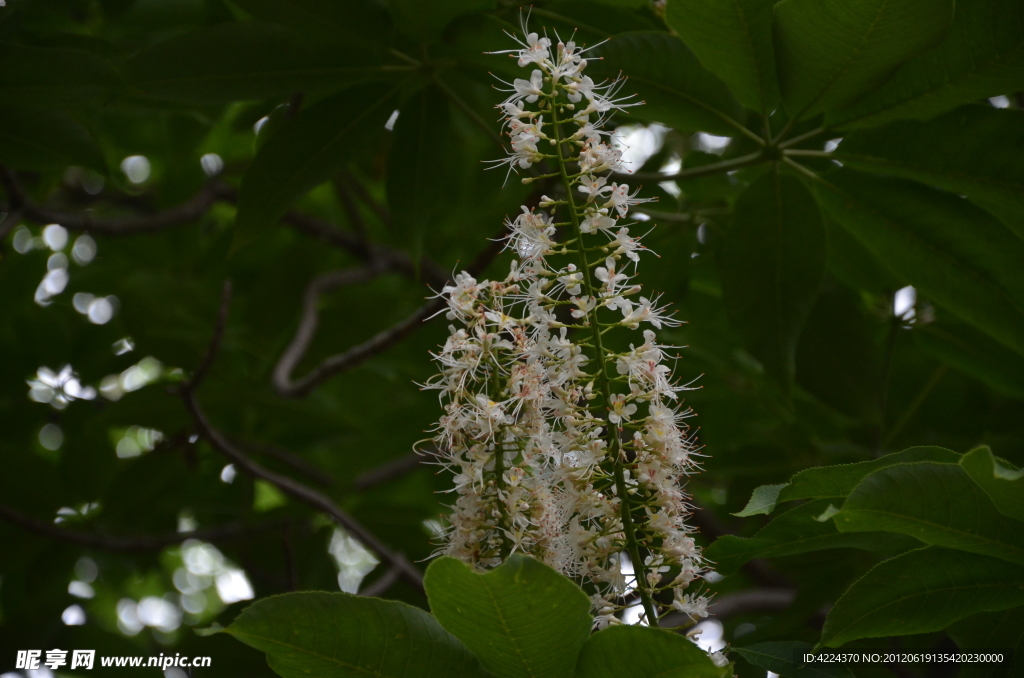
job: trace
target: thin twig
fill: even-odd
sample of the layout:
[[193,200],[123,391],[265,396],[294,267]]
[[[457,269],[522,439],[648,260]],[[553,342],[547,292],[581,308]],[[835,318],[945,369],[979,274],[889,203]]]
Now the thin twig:
[[332,474],[310,463],[301,457],[287,450],[274,445],[262,442],[242,440],[232,436],[232,442],[248,451],[269,456],[289,466],[316,483],[326,487],[330,487],[336,484],[336,480]]
[[372,583],[358,592],[359,596],[376,597],[382,595],[398,580],[400,573],[396,568],[393,567],[388,570],[380,577]]
[[410,453],[369,470],[357,476],[352,484],[353,490],[364,491],[401,477],[419,468],[421,463],[429,463],[430,457],[414,453]]
[[3,219],[0,223],[0,244],[3,241],[14,227],[21,219],[21,207],[11,207],[9,212],[5,214]]
[[789,147],[818,135],[825,131],[825,128],[820,127],[818,128],[783,141],[778,144],[778,148],[783,149],[789,148]]
[[211,542],[223,542],[245,538],[250,536],[281,529],[282,521],[275,521],[254,525],[232,524],[208,527],[186,532],[178,532],[159,535],[138,535],[128,536],[86,532],[61,527],[46,521],[22,513],[11,507],[0,505],[0,519],[43,537],[53,538],[100,550],[124,553],[154,551],[192,539]]
[[224,334],[232,296],[232,284],[231,280],[225,280],[222,287],[222,292],[213,334],[199,365],[188,381],[181,385],[182,390],[195,390],[205,378],[214,360],[222,342]]

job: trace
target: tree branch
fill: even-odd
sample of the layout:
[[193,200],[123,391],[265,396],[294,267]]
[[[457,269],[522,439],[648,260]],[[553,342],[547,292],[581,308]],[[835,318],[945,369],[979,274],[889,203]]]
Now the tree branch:
[[0,505],[0,518],[11,524],[21,527],[25,530],[44,537],[57,539],[100,550],[124,553],[153,551],[191,539],[213,542],[225,542],[280,529],[283,521],[273,521],[256,525],[231,524],[198,529],[188,532],[180,532],[157,535],[120,536],[85,532],[63,528],[51,523],[22,513],[11,507]]
[[[201,382],[194,377],[177,390],[199,433],[218,452],[234,463],[237,469],[252,477],[267,481],[289,496],[328,515],[383,559],[400,571],[407,581],[422,590],[422,575],[403,554],[392,550],[361,524],[341,509],[327,496],[291,478],[269,470],[251,459],[226,436],[212,425],[196,398],[195,389]],[[207,355],[215,356],[219,349],[227,314],[227,302],[223,298],[214,333],[207,351]],[[230,285],[225,284],[225,298],[230,294]]]
[[[389,328],[378,333],[369,339],[343,352],[326,358],[304,376],[293,380],[291,374],[304,355],[314,334],[318,317],[316,302],[319,294],[316,288],[317,280],[313,280],[306,293],[303,315],[297,333],[275,368],[272,381],[275,390],[284,397],[304,397],[326,380],[352,367],[385,350],[414,331],[426,320],[444,307],[444,300],[438,297],[432,298],[406,318]],[[466,269],[471,275],[479,275],[502,249],[499,242],[493,240]]]

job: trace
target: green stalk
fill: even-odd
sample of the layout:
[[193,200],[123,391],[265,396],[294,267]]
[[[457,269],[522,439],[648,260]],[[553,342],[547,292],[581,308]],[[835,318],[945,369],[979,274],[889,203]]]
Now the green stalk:
[[[621,456],[621,445],[616,427],[609,422],[607,426],[609,447],[613,465],[616,489],[620,502],[620,514],[626,539],[628,553],[633,563],[636,586],[650,626],[657,627],[658,619],[653,601],[647,587],[646,569],[641,558],[632,516],[632,507],[627,490]],[[567,163],[563,149],[563,137],[560,129],[556,85],[553,85],[550,102],[560,176],[566,194],[574,236],[580,244],[577,250],[580,269],[583,273],[583,282],[588,296],[597,299],[590,276],[590,267],[582,240],[582,233],[571,180],[566,167]],[[606,406],[611,403],[612,394],[605,351],[603,347],[602,337],[596,307],[589,312],[590,325],[596,357],[599,367],[598,376],[602,394]]]
[[[500,440],[503,426],[498,428],[499,440],[495,443],[494,456],[494,464],[495,480],[498,514],[498,527],[501,532],[501,546],[499,550],[499,555],[502,561],[509,557],[511,550],[511,540],[506,532],[510,527],[506,506],[502,496],[506,488],[503,476],[505,468],[504,451],[504,444]],[[500,373],[496,364],[491,364],[492,370],[490,377],[489,391],[493,391],[489,396],[493,400],[498,401],[500,394]]]

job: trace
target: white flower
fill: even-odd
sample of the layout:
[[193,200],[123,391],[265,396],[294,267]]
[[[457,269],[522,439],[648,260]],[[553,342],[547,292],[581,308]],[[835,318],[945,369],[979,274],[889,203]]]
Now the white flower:
[[533,70],[529,80],[521,79],[515,79],[513,85],[516,94],[509,101],[518,101],[524,98],[527,103],[534,103],[544,94],[543,89],[543,74],[541,70]]
[[611,423],[619,424],[625,421],[629,421],[631,416],[637,412],[637,405],[631,403],[627,403],[625,396],[621,394],[613,394],[609,406],[609,413],[608,418]]

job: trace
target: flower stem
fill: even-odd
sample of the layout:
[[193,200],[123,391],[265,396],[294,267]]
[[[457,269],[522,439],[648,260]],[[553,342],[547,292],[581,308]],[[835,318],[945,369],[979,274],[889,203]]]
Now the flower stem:
[[[636,584],[649,625],[657,626],[658,618],[654,604],[647,586],[646,572],[640,555],[632,513],[632,506],[627,490],[622,463],[620,442],[617,427],[608,421],[607,430],[609,448],[614,470],[616,491],[619,499],[619,508],[628,552],[633,565]],[[567,162],[564,152],[561,132],[557,124],[559,120],[558,111],[557,92],[552,91],[551,110],[554,122],[555,144],[560,175],[566,195],[574,236],[581,243],[577,249],[580,270],[584,271],[583,281],[588,297],[597,298],[588,272],[590,267],[582,240],[582,233],[571,180],[566,168]],[[599,366],[598,377],[605,405],[610,405],[612,395],[606,353],[603,347],[602,337],[596,307],[588,312],[595,356]]]

